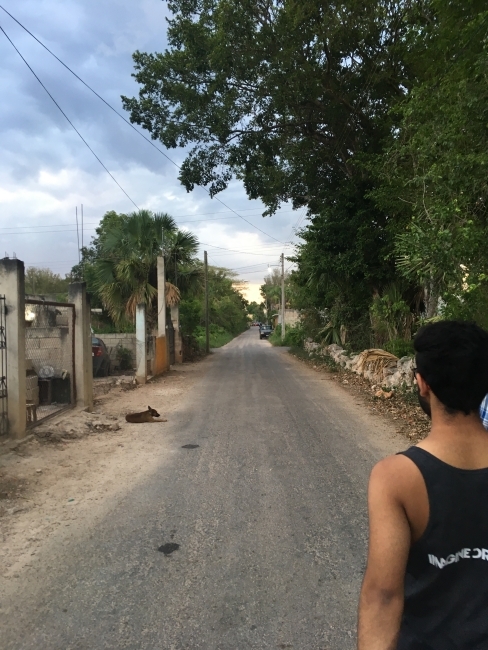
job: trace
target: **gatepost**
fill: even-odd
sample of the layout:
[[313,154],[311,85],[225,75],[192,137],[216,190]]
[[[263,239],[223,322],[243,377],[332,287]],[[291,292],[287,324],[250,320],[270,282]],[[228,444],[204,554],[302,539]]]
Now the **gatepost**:
[[179,304],[171,307],[171,319],[173,324],[174,332],[175,361],[175,363],[183,363],[183,354],[182,339],[180,327],[179,316]]
[[24,263],[17,259],[5,259],[0,260],[0,294],[5,294],[6,320],[7,368],[7,382],[8,433],[11,437],[17,439],[25,437],[26,433],[26,365],[25,342],[25,288]]
[[74,368],[76,392],[76,406],[90,410],[93,406],[93,368],[91,334],[91,322],[90,301],[86,291],[86,283],[81,282],[79,283],[73,283],[69,285],[68,301],[74,304],[75,308],[74,339],[75,344],[74,359]]
[[169,370],[170,369],[169,358],[168,340],[166,334],[166,283],[164,261],[164,257],[157,257],[157,276],[158,298],[158,335],[156,339],[156,345],[154,367],[154,374],[157,375]]
[[136,382],[139,384],[145,384],[147,381],[147,352],[146,329],[146,307],[144,303],[136,305]]

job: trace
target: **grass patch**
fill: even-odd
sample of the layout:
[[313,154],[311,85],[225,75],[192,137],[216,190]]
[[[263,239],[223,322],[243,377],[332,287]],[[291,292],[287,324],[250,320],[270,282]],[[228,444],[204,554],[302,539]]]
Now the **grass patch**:
[[[209,340],[210,348],[219,348],[230,342],[235,336],[220,326],[214,325],[210,325],[209,332]],[[201,349],[205,348],[206,341],[205,328],[201,327],[197,327],[194,333],[194,337]]]
[[269,341],[272,345],[277,346],[285,345],[285,343],[282,343],[281,336],[281,332],[277,334],[276,329],[268,338]]

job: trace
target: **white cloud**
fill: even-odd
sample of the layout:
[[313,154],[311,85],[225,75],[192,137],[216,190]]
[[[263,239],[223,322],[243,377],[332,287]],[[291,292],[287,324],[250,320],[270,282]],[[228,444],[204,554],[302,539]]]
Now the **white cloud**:
[[[2,141],[2,155],[0,159],[0,254],[14,252],[29,265],[50,266],[55,272],[66,273],[78,260],[75,207],[83,204],[86,224],[85,244],[106,210],[129,212],[135,208],[81,141],[5,38],[0,33],[0,86],[4,100],[0,105],[0,137]],[[258,287],[265,275],[267,264],[276,264],[283,247],[229,211],[199,187],[189,195],[177,181],[178,169],[134,132],[7,16],[2,15],[2,25],[86,140],[138,207],[170,212],[183,227],[195,232],[202,242],[201,251],[208,250],[211,263],[236,269],[239,276]],[[130,75],[133,71],[132,52],[137,49],[144,51],[163,51],[166,45],[166,5],[158,0],[143,0],[135,3],[131,0],[73,0],[61,3],[57,0],[4,0],[4,6],[122,113],[120,95],[136,95],[139,89]],[[256,226],[282,242],[289,240],[299,215],[287,208],[271,219],[261,219],[261,203],[248,200],[240,183],[234,182],[219,198]],[[185,153],[174,149],[166,153],[180,164]]]

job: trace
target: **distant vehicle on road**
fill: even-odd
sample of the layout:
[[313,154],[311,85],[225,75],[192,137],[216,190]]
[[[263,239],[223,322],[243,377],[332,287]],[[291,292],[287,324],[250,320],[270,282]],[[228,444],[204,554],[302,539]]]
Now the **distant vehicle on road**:
[[110,374],[111,366],[111,360],[107,349],[103,341],[97,337],[92,337],[92,351],[93,373],[93,377],[102,376],[107,376]]
[[270,325],[261,325],[259,329],[259,337],[260,339],[267,338],[272,334],[273,330],[272,326]]

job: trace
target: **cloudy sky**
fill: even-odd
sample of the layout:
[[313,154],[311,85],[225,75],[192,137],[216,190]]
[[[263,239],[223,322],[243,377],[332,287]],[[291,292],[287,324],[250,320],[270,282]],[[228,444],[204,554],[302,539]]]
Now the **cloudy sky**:
[[[0,84],[2,100],[0,104],[0,257],[14,254],[28,266],[50,267],[54,272],[64,274],[79,260],[74,207],[84,208],[84,243],[88,242],[103,214],[109,210],[128,212],[137,207],[169,212],[180,225],[194,232],[201,242],[201,255],[207,249],[210,263],[235,269],[241,278],[249,282],[251,299],[255,299],[268,265],[277,265],[282,251],[289,254],[293,248],[278,242],[297,242],[293,228],[304,215],[285,206],[275,217],[263,219],[261,203],[248,200],[241,185],[237,181],[218,197],[253,226],[210,197],[202,187],[188,194],[177,180],[177,168],[119,118],[51,56],[4,11],[0,8],[0,25],[73,124],[130,198],[126,196],[82,141],[50,98],[4,34],[0,31]],[[166,46],[166,1],[156,0],[0,0],[0,4],[122,114],[120,95],[136,96],[139,88],[131,76],[133,51],[162,51]],[[179,165],[185,156],[181,150],[164,151]]]

